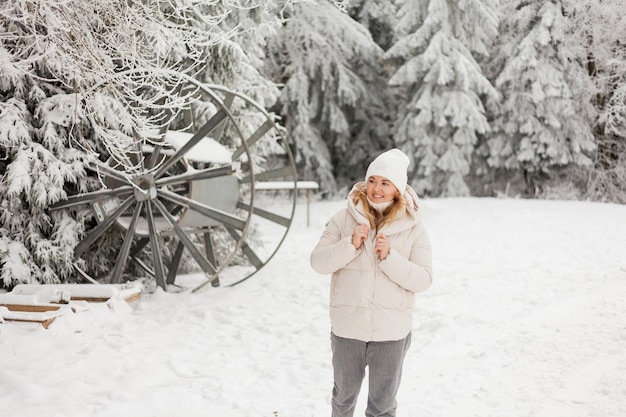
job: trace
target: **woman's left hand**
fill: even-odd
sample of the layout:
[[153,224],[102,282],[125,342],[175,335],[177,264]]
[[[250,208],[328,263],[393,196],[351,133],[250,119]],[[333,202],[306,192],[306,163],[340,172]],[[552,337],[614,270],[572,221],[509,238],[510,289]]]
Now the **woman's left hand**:
[[388,256],[390,249],[390,245],[386,235],[382,233],[376,235],[375,249],[375,253],[378,253],[379,259],[384,260]]

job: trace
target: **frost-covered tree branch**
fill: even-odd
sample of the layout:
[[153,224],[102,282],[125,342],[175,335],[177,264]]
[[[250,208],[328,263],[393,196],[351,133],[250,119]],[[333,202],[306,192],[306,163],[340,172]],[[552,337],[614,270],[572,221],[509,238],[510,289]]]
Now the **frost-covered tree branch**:
[[132,171],[141,158],[128,158],[132,149],[139,149],[138,143],[160,140],[151,133],[167,127],[183,106],[182,85],[189,80],[256,88],[255,94],[271,100],[277,96],[276,87],[255,70],[255,60],[259,59],[263,36],[258,36],[257,27],[270,31],[276,19],[272,14],[273,2],[263,1],[173,0],[24,0],[0,4],[0,182],[0,285],[9,286],[22,282],[56,282],[67,279],[72,271],[73,249],[93,215],[83,210],[48,212],[47,207],[70,194],[100,189],[103,185],[88,169],[96,162],[112,159],[121,171]]

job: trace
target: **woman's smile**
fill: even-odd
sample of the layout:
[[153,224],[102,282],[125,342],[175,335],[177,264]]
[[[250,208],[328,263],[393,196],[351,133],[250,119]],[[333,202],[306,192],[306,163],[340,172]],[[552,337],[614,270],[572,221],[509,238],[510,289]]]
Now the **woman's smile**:
[[385,177],[377,176],[373,175],[368,178],[367,183],[366,190],[367,196],[372,202],[377,203],[381,203],[391,201],[394,199],[398,191],[394,184]]

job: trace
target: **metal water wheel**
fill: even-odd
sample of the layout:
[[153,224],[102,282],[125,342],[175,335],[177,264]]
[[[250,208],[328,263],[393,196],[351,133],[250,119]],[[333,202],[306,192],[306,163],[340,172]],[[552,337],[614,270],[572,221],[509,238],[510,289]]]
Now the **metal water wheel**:
[[[194,291],[207,285],[235,285],[245,280],[261,269],[275,254],[289,230],[295,212],[297,179],[294,160],[288,143],[272,116],[250,98],[221,86],[201,84],[191,80],[179,90],[181,99],[171,123],[148,140],[137,140],[122,158],[112,158],[95,166],[104,186],[101,190],[73,195],[53,206],[52,210],[77,209],[84,205],[94,210],[96,222],[75,248],[75,270],[85,281],[118,283],[127,278],[129,268],[139,268],[165,290],[174,284],[183,263],[187,272],[201,271],[205,276]],[[108,259],[110,267],[105,267],[101,260],[94,263],[99,245],[106,240],[109,247],[115,238],[118,242],[115,248],[115,260]],[[278,202],[267,182],[293,186],[293,192],[286,192]],[[89,269],[90,264],[98,267]]]

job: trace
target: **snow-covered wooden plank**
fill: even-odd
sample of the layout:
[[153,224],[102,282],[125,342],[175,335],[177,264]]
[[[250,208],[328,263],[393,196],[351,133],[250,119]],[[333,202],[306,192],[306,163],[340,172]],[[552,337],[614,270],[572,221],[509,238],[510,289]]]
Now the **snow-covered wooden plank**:
[[57,288],[44,285],[33,285],[33,290],[24,292],[12,290],[10,293],[0,294],[0,299],[7,303],[22,304],[49,304],[53,303],[58,304],[67,304],[70,300],[70,294],[67,292]]
[[0,304],[8,304],[27,305],[31,305],[42,304],[36,295],[26,295],[10,293],[0,294]]
[[142,288],[141,284],[130,283],[126,284],[47,284],[43,285],[21,284],[16,286],[10,294],[31,295],[41,294],[44,289],[55,289],[69,294],[69,299],[73,301],[105,302],[113,298],[123,297],[127,302],[129,298],[133,301],[140,298],[142,292]]
[[56,318],[72,310],[66,306],[57,306],[57,310],[51,311],[42,311],[38,312],[32,311],[13,311],[4,306],[0,306],[0,317],[2,321],[11,322],[25,322],[38,323],[47,329]]
[[9,311],[24,312],[44,312],[55,311],[60,309],[60,305],[56,305],[48,304],[44,305],[38,304],[31,305],[27,304],[13,304],[0,302],[0,307],[6,307]]
[[[260,182],[255,182],[254,187],[257,190],[273,190],[294,189],[294,181],[258,181]],[[313,181],[297,181],[295,182],[297,190],[315,190],[319,188],[319,184]]]
[[85,311],[88,307],[88,303],[84,301],[71,301],[67,304],[49,303],[42,302],[34,296],[24,295],[9,294],[0,294],[0,307],[4,307],[10,311],[31,312],[46,312],[57,311],[63,308],[68,308],[75,312],[80,311]]
[[45,284],[41,285],[23,284],[19,284],[8,294],[35,295],[41,293],[41,291],[52,288],[69,293],[71,299],[97,298],[107,300],[119,293],[119,289],[114,286],[109,285],[91,284]]
[[142,289],[138,287],[134,287],[132,288],[128,288],[120,291],[118,297],[125,300],[127,303],[131,303],[140,300],[142,295]]
[[45,302],[41,302],[36,295],[21,295],[9,293],[4,294],[0,294],[0,305],[11,311],[36,312],[43,312],[60,310],[61,304],[53,304]]

